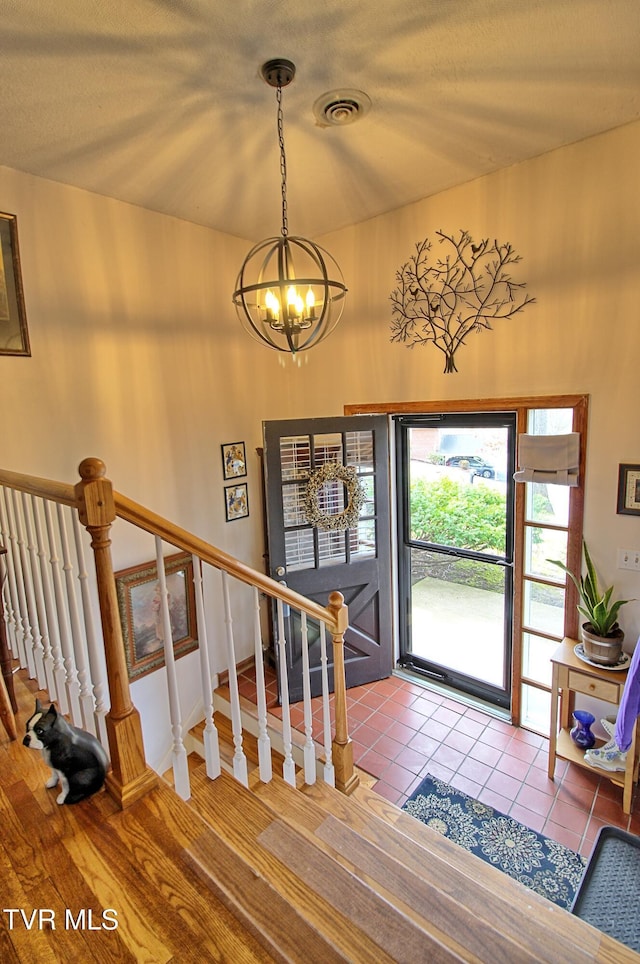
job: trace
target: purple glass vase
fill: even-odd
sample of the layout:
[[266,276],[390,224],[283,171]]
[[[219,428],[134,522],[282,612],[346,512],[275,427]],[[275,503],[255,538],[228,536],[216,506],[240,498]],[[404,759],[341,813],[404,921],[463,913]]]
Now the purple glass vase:
[[583,710],[575,710],[573,714],[574,727],[570,731],[571,740],[580,748],[586,750],[591,748],[595,745],[596,739],[590,728],[595,721],[595,717],[587,711]]

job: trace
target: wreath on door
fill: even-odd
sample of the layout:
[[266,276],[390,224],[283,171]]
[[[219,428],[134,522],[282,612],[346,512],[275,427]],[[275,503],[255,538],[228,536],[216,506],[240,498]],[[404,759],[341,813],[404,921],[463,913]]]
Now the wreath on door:
[[[338,463],[326,463],[310,473],[303,497],[303,505],[308,524],[326,531],[339,531],[355,527],[358,522],[360,510],[365,500],[365,492],[358,480],[355,468],[342,465]],[[333,481],[339,481],[344,484],[347,496],[346,506],[340,513],[330,514],[320,508],[318,497],[320,491],[324,484]]]

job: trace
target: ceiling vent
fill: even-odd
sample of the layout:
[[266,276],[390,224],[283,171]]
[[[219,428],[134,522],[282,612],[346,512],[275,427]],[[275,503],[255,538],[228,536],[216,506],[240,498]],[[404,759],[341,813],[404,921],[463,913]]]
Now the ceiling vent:
[[320,96],[314,103],[313,112],[318,124],[323,127],[334,126],[345,126],[353,123],[365,116],[371,106],[370,98],[364,92],[357,90],[340,89],[328,92]]

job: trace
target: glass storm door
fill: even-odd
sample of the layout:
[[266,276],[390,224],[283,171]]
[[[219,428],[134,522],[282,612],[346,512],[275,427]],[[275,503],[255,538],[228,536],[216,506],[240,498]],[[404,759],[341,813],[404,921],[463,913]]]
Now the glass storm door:
[[490,413],[397,418],[398,521],[399,525],[400,662],[418,672],[503,707],[510,707],[513,594],[513,549],[515,413]]
[[[345,636],[345,669],[348,688],[389,676],[392,668],[392,637],[389,503],[389,455],[387,418],[379,416],[344,417],[264,422],[265,480],[269,571],[273,578],[285,581],[289,587],[325,606],[333,589],[341,591],[349,608],[349,628]],[[310,524],[304,508],[310,473],[331,462],[354,467],[366,495],[356,526],[343,530],[326,530]],[[302,699],[302,666],[299,615],[292,610],[288,617],[287,651],[290,700]],[[342,480],[325,481],[317,493],[318,506],[326,513],[334,516],[344,510],[349,499]],[[313,696],[321,692],[320,646],[318,628],[309,623],[311,682]],[[328,657],[332,656],[328,636]],[[332,661],[329,668],[332,687]]]

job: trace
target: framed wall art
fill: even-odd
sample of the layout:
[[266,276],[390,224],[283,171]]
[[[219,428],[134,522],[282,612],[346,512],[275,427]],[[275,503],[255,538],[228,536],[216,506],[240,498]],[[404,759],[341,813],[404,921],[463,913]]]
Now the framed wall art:
[[640,464],[620,464],[619,469],[617,514],[625,514],[640,515]]
[[224,480],[242,477],[247,474],[245,442],[236,442],[221,445],[223,465]]
[[0,355],[14,355],[31,356],[22,284],[17,232],[17,216],[0,212]]
[[224,488],[226,519],[227,522],[242,518],[249,516],[248,494],[247,483],[236,485],[228,486]]
[[[163,634],[163,616],[161,606],[161,597],[156,562],[151,562],[115,573],[117,595],[129,676],[129,680],[135,680],[165,665]],[[196,649],[198,645],[192,558],[187,552],[165,557],[165,568],[174,654],[176,659]]]

